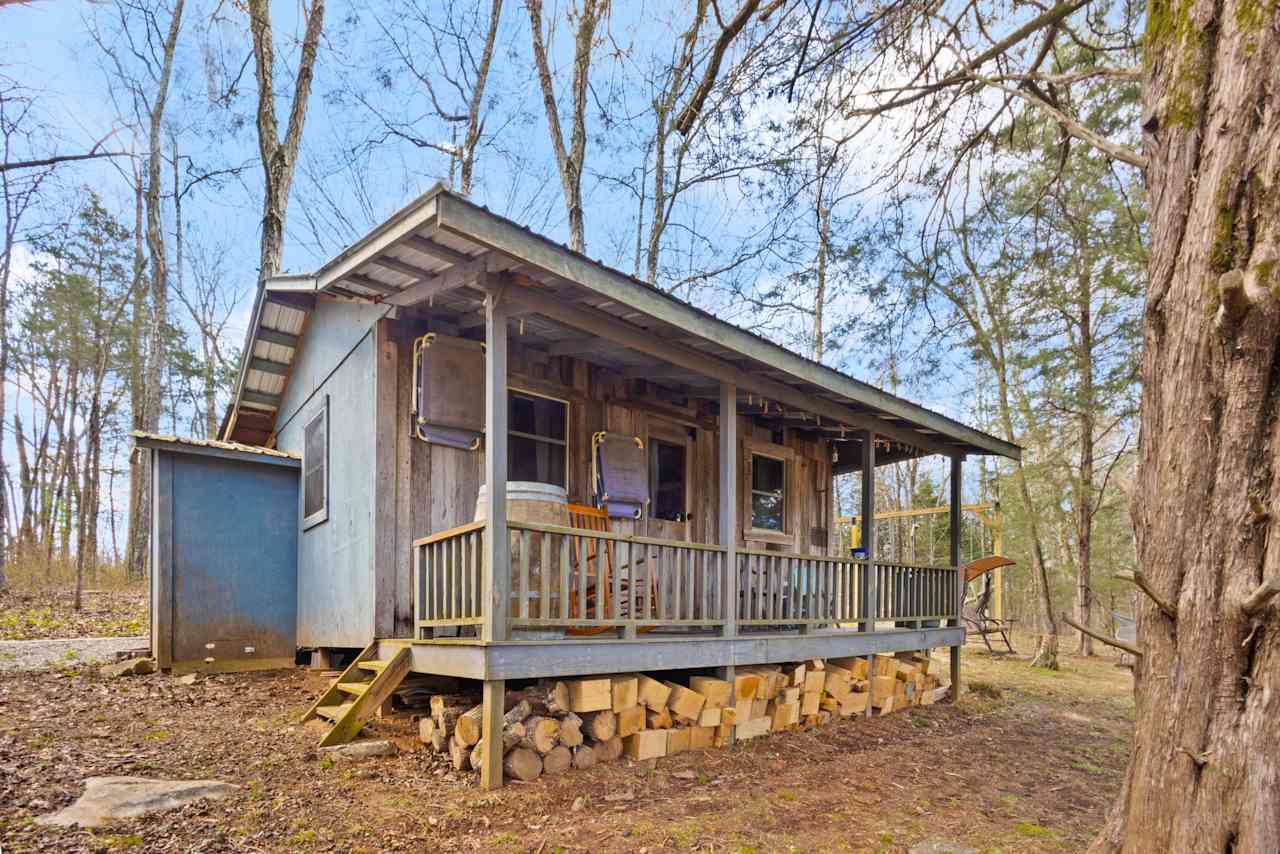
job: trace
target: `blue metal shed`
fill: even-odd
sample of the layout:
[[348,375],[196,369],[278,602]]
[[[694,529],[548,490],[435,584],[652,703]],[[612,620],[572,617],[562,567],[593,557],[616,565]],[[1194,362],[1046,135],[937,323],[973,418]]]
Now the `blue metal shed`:
[[249,670],[293,666],[296,646],[299,459],[291,454],[235,444],[134,433],[136,445],[150,455],[153,516],[151,522],[151,645],[160,667],[176,672]]

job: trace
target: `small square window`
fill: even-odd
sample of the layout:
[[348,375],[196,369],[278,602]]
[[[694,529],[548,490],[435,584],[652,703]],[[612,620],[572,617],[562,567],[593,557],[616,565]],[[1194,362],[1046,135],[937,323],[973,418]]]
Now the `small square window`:
[[303,457],[302,512],[304,529],[326,521],[328,513],[328,498],[327,463],[329,439],[328,430],[328,400],[326,396],[321,407],[304,425]]
[[752,460],[751,513],[751,526],[756,529],[780,532],[785,532],[785,477],[786,465],[783,460],[753,453]]

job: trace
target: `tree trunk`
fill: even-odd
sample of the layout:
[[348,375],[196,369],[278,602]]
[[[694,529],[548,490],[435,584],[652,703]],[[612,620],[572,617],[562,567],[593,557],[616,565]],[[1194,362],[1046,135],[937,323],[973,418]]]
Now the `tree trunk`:
[[1143,326],[1141,433],[1132,511],[1139,564],[1152,586],[1177,608],[1176,625],[1145,597],[1137,612],[1138,644],[1144,654],[1136,661],[1134,742],[1124,787],[1094,852],[1203,851],[1260,854],[1280,852],[1280,737],[1280,601],[1251,596],[1267,581],[1280,582],[1280,485],[1276,480],[1280,321],[1280,207],[1277,203],[1280,120],[1276,99],[1280,73],[1280,28],[1273,5],[1240,0],[1175,4],[1160,0],[1150,7],[1146,36],[1144,109],[1151,213],[1148,297]]
[[[1096,416],[1093,375],[1093,339],[1091,293],[1088,270],[1081,274],[1078,304],[1079,330],[1078,356],[1080,377],[1079,410],[1079,465],[1075,500],[1077,592],[1077,621],[1084,626],[1091,626],[1092,589],[1091,582],[1092,529],[1094,513],[1095,420]],[[1094,655],[1093,638],[1081,631],[1079,643],[1079,654],[1087,657]]]
[[248,6],[258,88],[257,127],[264,178],[262,229],[260,249],[260,279],[266,279],[280,271],[288,200],[307,109],[319,39],[322,30],[325,7],[324,0],[314,0],[308,13],[295,84],[294,96],[284,139],[279,139],[275,109],[274,68],[274,48],[268,0],[250,0]]

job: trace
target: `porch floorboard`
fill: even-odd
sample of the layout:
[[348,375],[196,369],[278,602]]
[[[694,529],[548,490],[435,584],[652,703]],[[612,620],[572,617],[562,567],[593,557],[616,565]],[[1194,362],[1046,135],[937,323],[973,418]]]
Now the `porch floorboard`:
[[410,646],[412,672],[484,680],[504,680],[563,677],[610,673],[712,668],[855,656],[964,645],[963,627],[920,628],[901,628],[864,632],[836,629],[815,630],[809,633],[746,634],[731,638],[703,636],[652,636],[636,639],[614,638],[571,638],[488,643],[468,638],[439,638],[430,640],[382,639],[380,645]]

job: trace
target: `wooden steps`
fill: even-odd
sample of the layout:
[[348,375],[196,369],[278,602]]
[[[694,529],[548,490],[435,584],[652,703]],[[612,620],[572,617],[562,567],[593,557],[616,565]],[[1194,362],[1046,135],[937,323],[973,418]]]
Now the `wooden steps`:
[[321,748],[347,743],[357,736],[363,726],[389,698],[410,671],[410,649],[406,646],[389,647],[389,658],[381,659],[375,657],[380,645],[375,641],[360,654],[312,705],[301,719],[302,723],[317,717],[328,721],[333,725],[320,742]]

